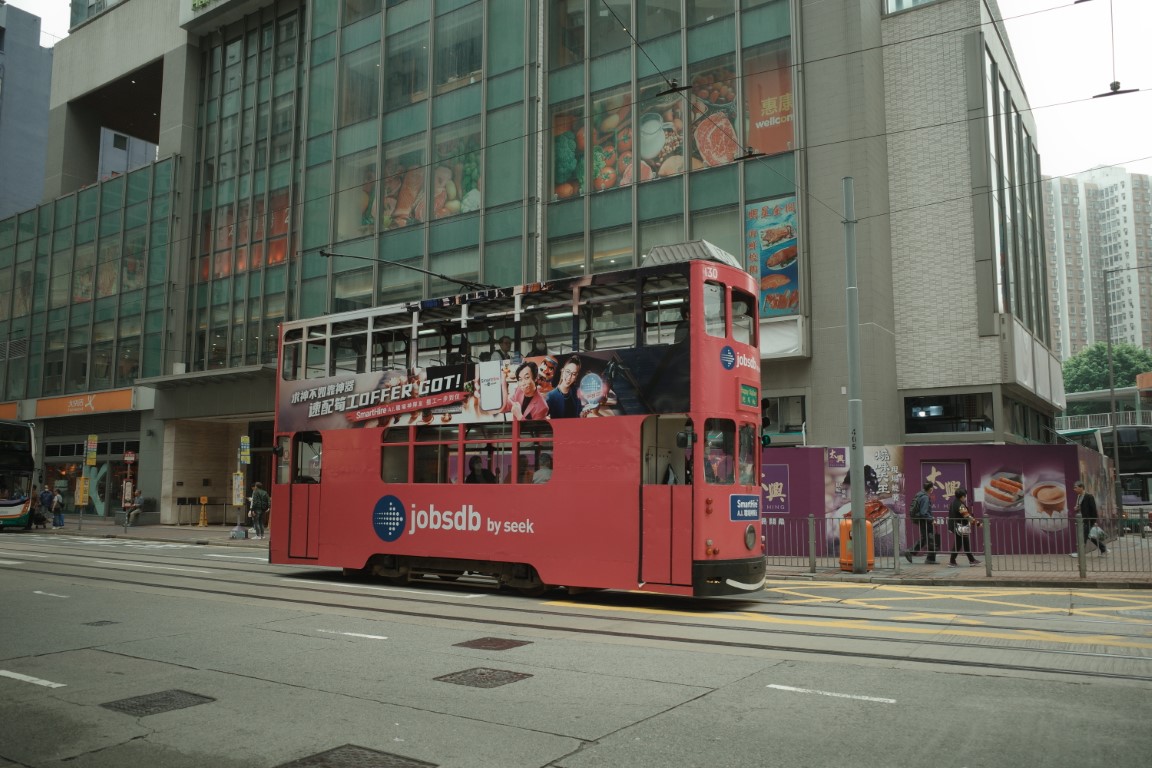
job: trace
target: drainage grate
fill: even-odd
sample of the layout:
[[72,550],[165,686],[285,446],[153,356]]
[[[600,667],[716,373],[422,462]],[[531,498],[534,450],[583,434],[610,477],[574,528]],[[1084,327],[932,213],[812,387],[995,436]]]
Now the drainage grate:
[[111,625],[118,624],[119,622],[107,620],[98,620],[100,621],[87,622],[83,625],[98,627]]
[[216,701],[212,698],[174,689],[101,704],[100,706],[112,710],[136,716],[146,716],[153,715]]
[[493,637],[487,637],[455,644],[456,647],[460,647],[484,650],[506,650],[530,644],[530,641],[519,641]]
[[480,688],[492,688],[515,682],[532,677],[532,675],[504,670],[485,668],[475,668],[435,678],[435,680],[450,683]]
[[344,745],[334,749],[277,766],[277,768],[436,768],[436,764],[421,761],[393,754],[373,750],[353,745]]

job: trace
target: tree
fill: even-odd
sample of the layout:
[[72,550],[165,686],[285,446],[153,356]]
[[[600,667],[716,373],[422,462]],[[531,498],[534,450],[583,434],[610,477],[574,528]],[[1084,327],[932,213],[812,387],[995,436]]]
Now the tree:
[[[1066,392],[1081,392],[1110,389],[1107,344],[1102,342],[1097,342],[1066,361],[1063,365],[1063,377]],[[1114,383],[1116,388],[1134,386],[1137,374],[1148,372],[1152,372],[1152,352],[1140,347],[1125,343],[1112,344]]]

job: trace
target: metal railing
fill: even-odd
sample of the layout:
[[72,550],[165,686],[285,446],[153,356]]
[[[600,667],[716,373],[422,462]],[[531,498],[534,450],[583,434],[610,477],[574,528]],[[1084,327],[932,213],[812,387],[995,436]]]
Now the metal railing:
[[[1152,575],[1152,522],[1147,511],[1141,510],[1136,516],[1099,522],[1105,533],[1103,553],[1086,534],[1081,518],[1009,518],[983,517],[969,538],[972,552],[986,576],[1038,574],[1086,579],[1105,574],[1131,574]],[[841,530],[839,519],[810,516],[805,519],[769,519],[764,529],[768,573],[789,571],[815,573],[822,570],[852,571],[850,543],[843,562],[840,556],[846,532]],[[902,515],[888,515],[872,527],[872,572],[889,572],[893,576],[911,567],[901,556],[917,540],[917,529]],[[938,542],[937,565],[946,568],[956,544],[955,536],[948,530],[946,517],[935,517],[934,526]],[[959,552],[956,560],[960,566],[968,566],[966,554]],[[914,562],[923,566],[925,553],[921,552]]]
[[1112,427],[1114,424],[1118,426],[1152,426],[1152,410],[1140,410],[1136,411],[1119,411],[1114,414],[1106,413],[1075,415],[1056,417],[1056,430],[1073,430]]

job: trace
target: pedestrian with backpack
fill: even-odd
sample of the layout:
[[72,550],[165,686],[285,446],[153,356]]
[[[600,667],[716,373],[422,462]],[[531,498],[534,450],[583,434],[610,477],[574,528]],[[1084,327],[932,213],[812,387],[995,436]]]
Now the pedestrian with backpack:
[[909,515],[918,528],[919,539],[911,550],[906,550],[903,554],[909,563],[913,563],[913,556],[918,556],[922,548],[926,548],[927,556],[924,564],[937,564],[936,555],[939,548],[939,536],[934,530],[931,495],[934,485],[930,480],[923,484],[923,488],[914,498],[909,510]]
[[265,523],[264,517],[270,508],[270,494],[264,490],[261,482],[254,482],[251,498],[249,515],[252,520],[255,539],[264,539]]

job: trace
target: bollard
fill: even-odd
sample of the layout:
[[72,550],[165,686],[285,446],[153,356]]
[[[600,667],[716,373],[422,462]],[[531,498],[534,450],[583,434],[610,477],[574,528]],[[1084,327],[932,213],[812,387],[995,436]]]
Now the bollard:
[[808,540],[809,562],[809,573],[816,573],[816,537],[815,516],[811,513],[808,517]]
[[982,520],[984,563],[986,576],[991,577],[992,573],[992,549],[991,545],[992,527],[992,517],[985,516]]
[[1083,517],[1078,511],[1075,517],[1075,539],[1079,572],[1082,579],[1086,579],[1087,575],[1085,542],[1083,535]]

